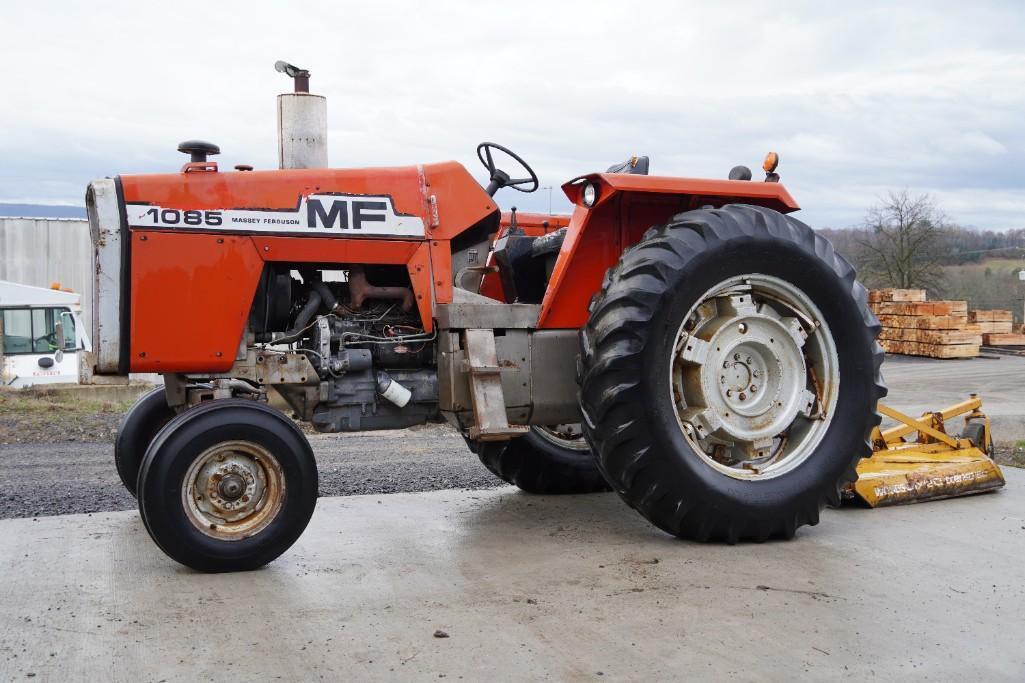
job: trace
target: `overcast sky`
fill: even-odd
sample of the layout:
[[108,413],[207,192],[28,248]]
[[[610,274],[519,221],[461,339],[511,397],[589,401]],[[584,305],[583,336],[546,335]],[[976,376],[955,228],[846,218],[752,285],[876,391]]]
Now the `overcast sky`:
[[[801,218],[816,227],[856,225],[885,189],[931,192],[954,221],[983,228],[1025,227],[1025,2],[611,2],[263,2],[64,2],[6,2],[0,16],[0,202],[81,203],[87,181],[104,175],[175,170],[184,159],[174,149],[185,138],[203,138],[221,145],[223,165],[276,166],[274,96],[291,85],[272,65],[281,58],[312,70],[312,91],[328,96],[331,166],[398,165],[456,159],[481,176],[473,148],[482,139],[506,144],[532,164],[544,185],[555,186],[554,208],[566,207],[558,186],[570,178],[640,153],[652,157],[652,174],[722,177],[738,162],[757,170],[768,149],[780,153],[782,180],[803,207]],[[548,191],[525,195],[506,190],[498,195],[503,205],[548,210]]]

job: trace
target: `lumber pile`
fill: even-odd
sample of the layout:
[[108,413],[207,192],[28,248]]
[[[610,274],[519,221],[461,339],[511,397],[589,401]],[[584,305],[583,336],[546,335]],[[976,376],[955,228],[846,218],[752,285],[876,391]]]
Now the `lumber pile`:
[[983,340],[984,344],[988,346],[1025,346],[1025,333],[984,333]]
[[869,291],[869,305],[882,325],[879,342],[885,351],[889,353],[937,358],[971,358],[979,355],[982,338],[982,328],[969,320],[967,301],[928,301],[925,290],[915,289],[884,289]]
[[983,334],[983,344],[990,346],[1012,346],[1025,345],[1025,335],[1014,330],[1013,313],[1009,310],[998,310],[975,310],[969,311],[969,321],[979,326]]

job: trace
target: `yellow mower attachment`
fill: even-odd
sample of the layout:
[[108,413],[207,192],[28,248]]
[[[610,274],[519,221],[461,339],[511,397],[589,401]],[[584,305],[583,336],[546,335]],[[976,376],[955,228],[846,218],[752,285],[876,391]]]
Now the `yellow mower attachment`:
[[[1004,478],[998,466],[988,455],[992,441],[989,420],[981,411],[982,400],[973,394],[970,399],[937,412],[927,413],[918,420],[879,403],[878,412],[902,424],[885,430],[873,430],[873,456],[861,460],[857,466],[858,480],[846,490],[846,497],[859,499],[871,507],[876,507],[967,495],[991,490],[1004,486]],[[965,427],[959,437],[946,434],[945,421],[964,414]],[[916,441],[905,441],[906,437],[917,432]]]

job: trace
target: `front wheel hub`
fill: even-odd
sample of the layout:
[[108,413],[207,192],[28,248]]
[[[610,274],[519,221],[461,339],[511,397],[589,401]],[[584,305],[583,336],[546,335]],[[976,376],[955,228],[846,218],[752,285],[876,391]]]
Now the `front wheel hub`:
[[192,463],[183,482],[182,497],[187,516],[194,526],[206,535],[222,540],[239,540],[258,534],[274,519],[283,504],[285,491],[284,476],[278,461],[271,452],[256,443],[245,441],[229,441],[217,444],[199,455]]
[[247,487],[247,483],[243,477],[236,474],[230,474],[222,479],[218,486],[218,491],[221,497],[227,501],[234,501],[241,498]]

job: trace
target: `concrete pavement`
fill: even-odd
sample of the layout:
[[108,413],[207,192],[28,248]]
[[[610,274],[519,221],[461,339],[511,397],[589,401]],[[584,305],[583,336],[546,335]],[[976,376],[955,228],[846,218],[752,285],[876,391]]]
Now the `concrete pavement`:
[[611,494],[573,497],[531,497],[508,489],[322,499],[309,530],[291,551],[262,571],[231,575],[198,575],[171,562],[150,542],[135,511],[0,521],[0,680],[167,680],[464,679],[512,680],[735,679],[743,680],[838,679],[854,676],[923,679],[1021,680],[1025,673],[1025,471],[1007,470],[1007,489],[970,498],[881,510],[827,510],[819,527],[802,529],[794,541],[754,545],[702,545],[674,540],[653,528]]

